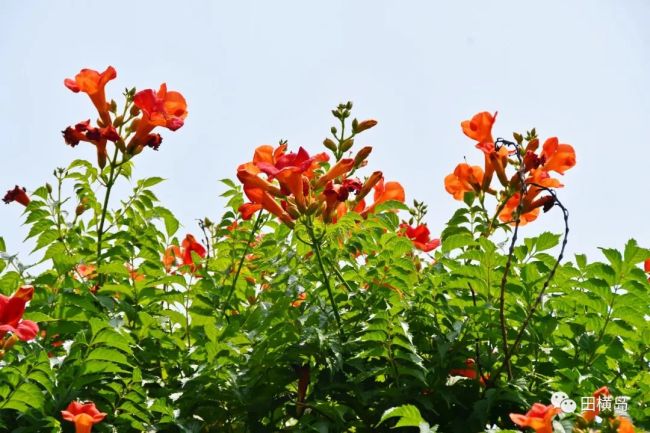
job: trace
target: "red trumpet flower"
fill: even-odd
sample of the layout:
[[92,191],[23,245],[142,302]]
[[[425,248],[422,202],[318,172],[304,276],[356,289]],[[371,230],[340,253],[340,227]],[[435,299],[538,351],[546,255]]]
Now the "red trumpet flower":
[[403,234],[411,240],[416,248],[424,252],[429,252],[440,246],[440,239],[430,239],[430,232],[426,224],[421,224],[415,227],[413,227],[405,222],[400,225]]
[[0,338],[4,337],[6,333],[10,332],[17,336],[21,341],[29,341],[35,338],[39,330],[38,326],[35,322],[28,320],[23,320],[26,303],[32,299],[34,287],[29,285],[22,286],[10,297],[0,295]]
[[26,193],[26,189],[24,187],[20,188],[17,184],[13,190],[8,190],[3,199],[4,203],[8,204],[15,201],[23,205],[23,206],[27,206],[31,201],[29,197]]

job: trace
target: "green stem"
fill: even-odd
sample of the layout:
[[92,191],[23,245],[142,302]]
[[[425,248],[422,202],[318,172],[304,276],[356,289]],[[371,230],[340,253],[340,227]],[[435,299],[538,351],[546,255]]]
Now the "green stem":
[[345,340],[345,335],[341,323],[340,315],[333,294],[327,273],[325,269],[319,242],[316,238],[311,221],[306,225],[309,233],[312,248],[316,256],[323,278],[323,282],[327,290],[329,299],[333,309],[333,311],[341,339],[341,340]]
[[263,211],[259,211],[257,219],[255,221],[247,242],[243,253],[240,259],[231,288],[228,295],[225,300],[223,306],[223,314],[226,315],[226,310],[229,304],[231,298],[234,293],[239,276],[245,259],[248,253],[251,244],[258,229],[261,227],[263,219]]
[[119,150],[116,146],[112,160],[110,162],[110,170],[109,177],[106,184],[106,192],[102,207],[102,211],[98,228],[97,253],[97,267],[99,283],[100,285],[102,283],[103,277],[100,271],[102,260],[102,243],[104,232],[104,228],[110,195],[116,179],[116,161]]

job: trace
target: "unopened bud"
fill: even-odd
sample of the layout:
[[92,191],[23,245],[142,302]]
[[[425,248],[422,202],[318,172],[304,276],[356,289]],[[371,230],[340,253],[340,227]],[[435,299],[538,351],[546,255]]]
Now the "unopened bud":
[[359,123],[357,128],[355,132],[359,133],[360,132],[364,131],[373,127],[377,125],[377,121],[373,119],[369,119],[363,121]]
[[86,208],[83,204],[79,204],[76,208],[75,211],[75,215],[78,216],[82,215],[86,210]]
[[297,219],[300,217],[300,213],[295,205],[296,204],[291,204],[289,202],[285,208],[285,210],[292,218]]
[[536,151],[539,146],[539,139],[537,138],[533,138],[535,139],[530,140],[526,147],[526,152],[531,151],[529,152],[533,152]]
[[205,227],[210,227],[214,224],[213,223],[209,218],[205,217],[203,223]]
[[337,147],[336,145],[331,139],[327,138],[323,141],[323,143],[325,147],[333,152],[335,152],[337,151]]
[[118,127],[122,125],[124,121],[124,117],[121,115],[119,116],[118,116],[114,119],[113,124],[116,127]]
[[136,116],[140,113],[140,109],[136,106],[134,105],[130,108],[130,112],[131,116]]
[[109,106],[109,111],[113,113],[116,113],[117,109],[117,102],[116,104],[115,100],[111,100]]
[[333,126],[330,130],[333,135],[336,135],[337,133],[337,128]]
[[5,340],[3,346],[2,346],[4,350],[7,350],[14,346],[14,345],[18,340],[19,338],[14,334],[13,333],[10,337]]
[[521,144],[523,141],[523,136],[520,134],[516,132],[513,132],[513,136],[515,140],[518,144]]
[[49,183],[45,183],[47,184],[45,185],[47,190],[49,194],[51,194],[53,190],[51,185]]
[[353,146],[354,142],[354,140],[352,139],[348,139],[344,141],[343,141],[340,146],[341,147],[341,151],[344,152],[348,151]]
[[321,203],[317,202],[314,202],[310,204],[306,212],[308,215],[312,215],[313,214],[318,210],[320,209]]
[[356,155],[354,159],[354,167],[357,168],[361,165],[370,154],[372,151],[372,147],[370,146],[366,146],[359,150]]
[[372,189],[383,177],[382,171],[377,171],[372,173],[370,177],[366,180],[361,189],[356,196],[356,202],[360,202]]

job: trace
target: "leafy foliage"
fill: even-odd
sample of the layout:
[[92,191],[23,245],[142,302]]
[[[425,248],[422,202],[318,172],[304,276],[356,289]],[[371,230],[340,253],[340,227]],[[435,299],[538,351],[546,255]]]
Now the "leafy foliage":
[[[589,262],[583,254],[560,264],[550,281],[561,236],[549,232],[518,242],[509,258],[508,243],[498,244],[484,233],[490,222],[470,195],[442,232],[442,247],[429,255],[418,251],[400,229],[399,211],[410,209],[402,203],[388,200],[366,215],[350,211],[334,222],[298,219],[294,230],[262,211],[254,219],[242,220],[238,211],[244,200],[240,186],[224,178],[227,207],[216,223],[205,217],[199,227],[205,255],[190,251],[189,237],[179,236],[180,222],[158,200],[153,189],[163,178],[132,179],[132,161],[100,168],[79,160],[55,172],[55,185],[35,189],[24,212],[37,261],[29,267],[7,252],[0,237],[0,292],[9,296],[20,284],[34,284],[36,291],[24,317],[39,323],[42,332],[37,340],[8,347],[0,364],[0,428],[23,432],[71,431],[58,414],[73,399],[93,401],[108,417],[93,428],[98,432],[121,431],[207,432],[212,431],[381,432],[403,427],[422,432],[478,432],[489,423],[512,429],[509,413],[523,411],[534,401],[547,401],[553,391],[563,391],[577,399],[606,384],[614,395],[630,396],[629,413],[639,427],[650,427],[650,377],[648,360],[650,283],[640,264],[650,257],[650,252],[631,239],[621,251],[603,248],[604,262]],[[132,192],[117,205],[99,198],[107,185],[119,180],[132,182]],[[167,261],[174,248],[187,253],[182,264]],[[338,144],[328,143],[340,159],[347,139],[342,132]],[[342,107],[335,114],[343,121],[349,108]]]

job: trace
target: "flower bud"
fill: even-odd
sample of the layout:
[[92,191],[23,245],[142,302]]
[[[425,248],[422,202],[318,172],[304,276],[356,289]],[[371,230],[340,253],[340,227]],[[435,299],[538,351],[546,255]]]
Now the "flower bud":
[[356,133],[359,133],[366,130],[371,128],[377,125],[377,121],[373,119],[369,119],[363,121],[359,123],[357,128]]
[[344,152],[348,151],[353,146],[354,142],[354,140],[352,139],[348,139],[344,141],[343,141],[340,146],[341,147],[341,151]]
[[372,147],[370,146],[366,146],[359,150],[356,155],[354,159],[354,165],[357,169],[370,154],[372,151]]
[[531,140],[530,140],[526,147],[526,152],[531,151],[529,152],[533,152],[536,151],[539,146],[539,139],[535,138]]
[[337,152],[337,147],[336,145],[331,139],[327,138],[323,141],[323,143],[325,147],[333,152]]
[[136,116],[140,113],[140,109],[136,106],[134,105],[130,108],[130,112],[129,110],[131,116]]
[[111,99],[109,106],[109,111],[115,114],[117,110],[117,102],[116,104],[115,100]]
[[295,205],[296,204],[287,203],[285,210],[292,218],[297,219],[300,217],[300,213]]
[[311,215],[318,211],[322,203],[318,202],[314,202],[310,204],[306,212],[309,215]]
[[366,180],[362,187],[357,194],[355,201],[360,202],[372,189],[383,177],[383,173],[381,171],[377,171],[372,173],[370,177]]
[[121,115],[119,116],[118,116],[114,119],[113,124],[116,127],[118,127],[122,125],[124,121],[124,117]]
[[51,185],[48,183],[46,183],[46,190],[47,190],[49,194],[51,194],[53,190]]

